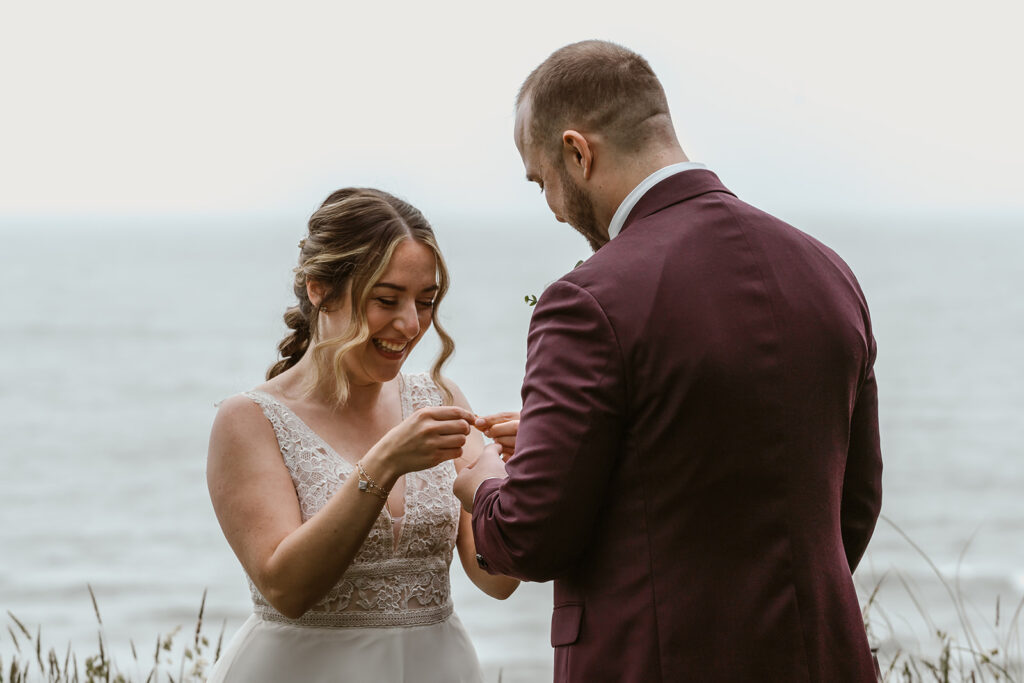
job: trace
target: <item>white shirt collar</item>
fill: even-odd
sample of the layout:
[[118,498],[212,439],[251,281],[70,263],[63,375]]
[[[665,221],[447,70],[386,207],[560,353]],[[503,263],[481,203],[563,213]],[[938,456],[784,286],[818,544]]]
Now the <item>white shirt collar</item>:
[[639,185],[633,189],[621,203],[613,216],[609,225],[609,239],[614,238],[619,234],[627,217],[638,202],[648,190],[661,181],[675,174],[689,170],[706,169],[705,164],[694,162],[681,162],[664,167],[647,176]]

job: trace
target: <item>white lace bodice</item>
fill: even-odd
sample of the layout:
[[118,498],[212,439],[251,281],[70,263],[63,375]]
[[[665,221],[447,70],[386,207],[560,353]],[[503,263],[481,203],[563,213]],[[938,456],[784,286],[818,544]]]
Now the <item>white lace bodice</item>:
[[[324,627],[364,626],[377,627],[409,626],[436,623],[451,615],[449,569],[455,545],[460,506],[451,489],[455,476],[454,464],[449,460],[434,468],[406,474],[405,513],[396,543],[388,513],[383,509],[352,563],[334,588],[297,621],[277,613],[249,579],[254,611],[266,619],[301,625]],[[243,394],[258,404],[272,425],[298,496],[303,522],[315,515],[355,469],[282,403],[267,393],[253,391]],[[401,376],[401,394],[403,419],[421,407],[441,404],[441,394],[427,374]]]

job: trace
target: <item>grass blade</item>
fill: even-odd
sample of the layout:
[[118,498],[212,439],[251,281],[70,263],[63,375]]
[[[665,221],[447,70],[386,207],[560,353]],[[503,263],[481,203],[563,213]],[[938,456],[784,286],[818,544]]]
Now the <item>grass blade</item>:
[[102,620],[94,592],[91,586],[91,584],[87,584],[87,588],[91,599],[97,621],[102,626]]
[[7,612],[9,616],[14,622],[18,626],[19,630],[23,633],[26,639],[31,640],[31,636],[30,633],[23,623],[9,610]]
[[201,630],[207,594],[207,590],[205,587],[204,589],[199,610],[194,640],[195,649],[199,651],[200,645],[200,640]]

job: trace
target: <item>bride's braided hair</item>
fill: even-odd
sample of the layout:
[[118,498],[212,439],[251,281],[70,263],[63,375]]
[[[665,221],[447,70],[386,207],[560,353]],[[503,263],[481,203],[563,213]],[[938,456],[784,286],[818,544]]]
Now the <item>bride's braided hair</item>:
[[[451,393],[441,379],[441,368],[454,351],[454,342],[437,320],[438,307],[449,286],[448,272],[429,223],[415,207],[385,192],[369,188],[344,188],[332,193],[309,219],[307,236],[300,242],[300,254],[292,288],[299,303],[285,311],[284,322],[291,331],[277,346],[281,357],[267,372],[267,380],[292,367],[307,353],[313,353],[314,367],[310,389],[326,374],[333,374],[336,382],[335,399],[343,404],[348,394],[348,383],[341,362],[346,352],[370,339],[365,313],[365,305],[372,287],[384,273],[398,244],[408,239],[424,244],[433,252],[437,266],[438,289],[435,296],[432,322],[441,340],[441,350],[431,370],[431,378],[443,393],[446,403],[452,403]],[[318,317],[320,310],[309,299],[306,286],[308,281],[316,281],[325,288],[326,293],[320,307],[335,303],[348,292],[351,304],[350,328],[343,335],[330,339],[318,340]]]

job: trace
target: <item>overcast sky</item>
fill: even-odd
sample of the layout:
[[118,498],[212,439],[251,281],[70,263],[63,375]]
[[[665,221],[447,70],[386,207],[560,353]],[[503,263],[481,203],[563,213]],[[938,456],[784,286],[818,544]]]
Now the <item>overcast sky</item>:
[[740,196],[770,209],[1024,212],[1024,105],[1019,2],[797,1],[621,2],[362,2],[68,1],[0,2],[0,215],[178,212],[271,213],[309,210],[332,189],[347,184],[375,184],[408,197],[428,211],[504,212],[542,205],[535,189],[527,184],[511,138],[513,96],[525,75],[554,49],[591,36],[614,40],[645,54],[665,85],[681,140],[691,158],[707,163]]

